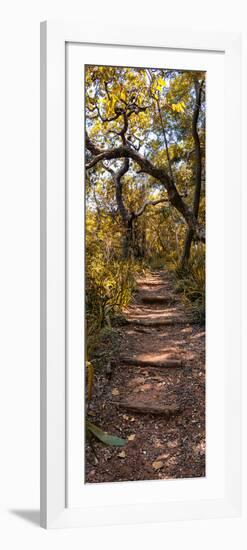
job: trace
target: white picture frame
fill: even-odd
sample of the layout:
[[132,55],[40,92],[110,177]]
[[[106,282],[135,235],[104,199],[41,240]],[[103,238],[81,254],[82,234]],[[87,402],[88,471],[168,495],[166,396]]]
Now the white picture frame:
[[[177,519],[239,517],[241,512],[241,456],[240,341],[240,187],[241,177],[240,154],[240,73],[241,36],[237,33],[199,33],[159,28],[146,29],[142,27],[111,27],[102,29],[97,23],[92,30],[81,23],[56,23],[41,23],[41,525],[47,528],[149,522],[160,522]],[[225,256],[225,353],[223,382],[225,407],[224,414],[224,472],[220,496],[202,497],[198,493],[189,498],[189,484],[182,498],[175,496],[166,501],[149,496],[149,502],[131,499],[131,503],[119,503],[117,495],[111,505],[89,506],[85,498],[83,507],[68,506],[68,426],[66,405],[68,376],[66,348],[68,304],[66,298],[66,275],[67,271],[66,236],[67,167],[65,162],[68,121],[66,123],[66,47],[69,43],[74,44],[125,46],[129,47],[190,52],[220,53],[224,56],[225,74],[234,74],[234,81],[229,79],[225,88],[225,101],[224,120],[226,129],[224,156],[225,214],[231,214],[232,225],[225,225],[224,230],[227,249]],[[234,193],[227,193],[230,189],[234,180]],[[231,290],[233,284],[235,288],[234,296]]]

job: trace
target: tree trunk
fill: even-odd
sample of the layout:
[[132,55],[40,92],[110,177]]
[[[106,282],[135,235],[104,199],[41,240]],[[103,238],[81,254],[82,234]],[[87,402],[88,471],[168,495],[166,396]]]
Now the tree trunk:
[[133,258],[134,256],[134,226],[133,222],[134,220],[132,216],[130,216],[127,221],[124,225],[123,249],[123,258],[126,259]]
[[180,266],[182,270],[184,270],[188,264],[189,258],[190,256],[191,246],[194,234],[193,230],[189,229],[188,229],[186,233],[185,241],[184,242],[183,251],[181,259],[181,264]]
[[124,227],[123,250],[123,256],[125,259],[129,258],[142,259],[145,257],[146,251],[146,234],[145,227],[138,227],[137,219],[134,213],[132,213],[129,218],[127,223]]
[[[201,189],[201,184],[202,162],[201,156],[200,141],[197,126],[200,111],[201,103],[201,96],[202,92],[203,80],[200,84],[196,79],[195,84],[195,90],[196,94],[195,101],[195,105],[192,122],[192,134],[194,142],[195,166],[194,178],[195,180],[195,187],[193,203],[193,213],[197,221],[199,212]],[[190,255],[192,240],[193,242],[194,232],[192,228],[188,228],[186,234],[180,265],[181,270],[187,267]]]

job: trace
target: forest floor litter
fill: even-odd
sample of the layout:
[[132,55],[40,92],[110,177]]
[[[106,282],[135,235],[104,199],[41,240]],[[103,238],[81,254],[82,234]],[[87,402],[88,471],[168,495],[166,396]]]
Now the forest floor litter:
[[92,399],[89,404],[87,414],[89,419],[103,430],[126,439],[128,444],[121,448],[106,446],[95,440],[92,446],[86,443],[86,482],[96,483],[120,481],[205,477],[205,333],[204,326],[193,323],[185,309],[180,295],[174,291],[171,274],[167,271],[153,271],[137,279],[137,286],[129,306],[124,311],[125,322],[113,325],[113,329],[106,329],[102,340],[93,357],[94,373],[94,386]]

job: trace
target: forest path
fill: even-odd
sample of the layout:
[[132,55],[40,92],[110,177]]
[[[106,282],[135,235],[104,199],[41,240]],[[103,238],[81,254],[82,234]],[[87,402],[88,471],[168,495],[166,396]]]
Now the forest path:
[[204,328],[193,324],[185,310],[179,296],[174,292],[171,275],[168,271],[150,272],[137,280],[137,287],[131,303],[125,311],[126,323],[118,332],[114,353],[111,357],[111,374],[107,381],[105,372],[96,372],[96,390],[89,412],[93,421],[109,432],[129,438],[128,443],[123,449],[105,447],[96,443],[97,465],[93,465],[89,450],[87,454],[86,478],[88,482],[152,479],[163,479],[179,477],[200,477],[205,475],[205,419]]

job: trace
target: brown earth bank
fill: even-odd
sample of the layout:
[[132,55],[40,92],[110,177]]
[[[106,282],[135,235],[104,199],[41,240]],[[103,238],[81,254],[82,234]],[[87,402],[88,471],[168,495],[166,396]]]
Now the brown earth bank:
[[137,280],[137,287],[131,303],[124,313],[125,322],[105,331],[102,342],[93,359],[95,374],[93,396],[87,411],[88,418],[103,430],[126,439],[128,443],[123,447],[114,447],[106,446],[96,440],[86,446],[86,482],[95,483],[122,481],[204,477],[205,473],[205,331],[203,326],[194,324],[185,310],[179,295],[174,292],[171,275],[168,271],[150,272]]

